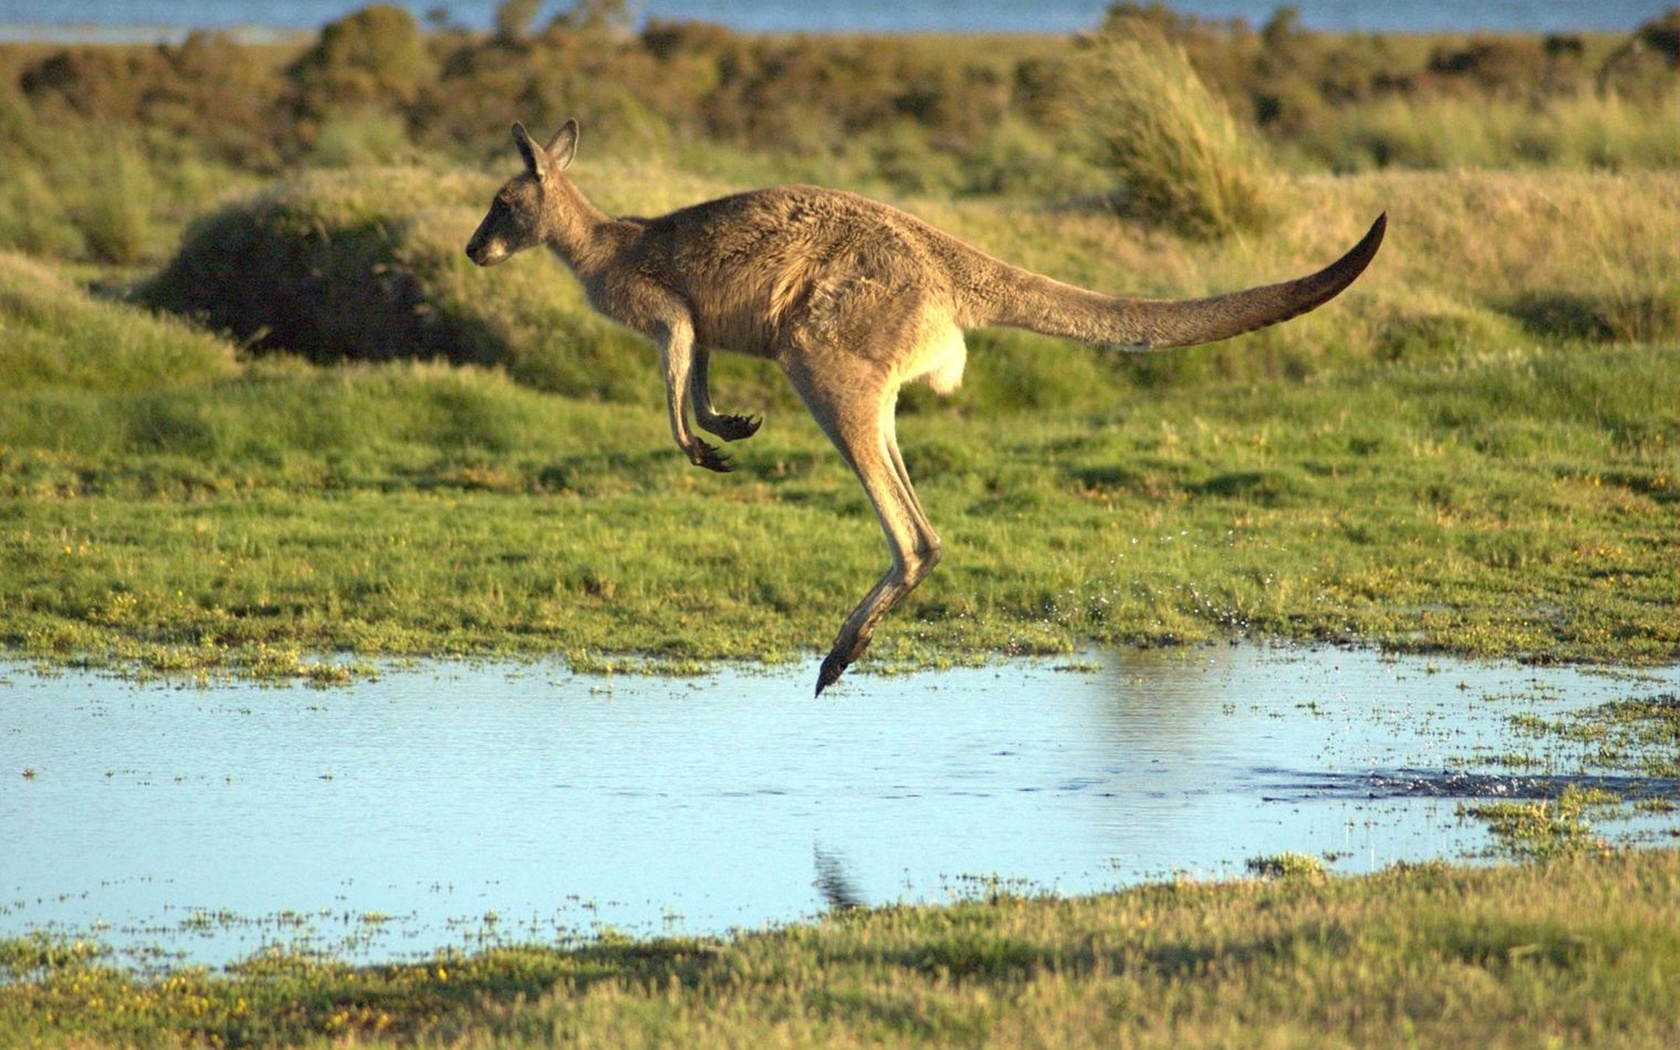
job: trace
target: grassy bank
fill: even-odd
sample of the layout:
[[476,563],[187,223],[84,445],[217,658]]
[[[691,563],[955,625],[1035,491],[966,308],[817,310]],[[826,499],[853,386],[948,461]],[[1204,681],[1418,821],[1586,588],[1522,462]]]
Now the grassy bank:
[[[297,654],[526,652],[716,659],[785,659],[825,643],[837,613],[885,561],[868,505],[811,424],[785,413],[739,451],[733,477],[700,477],[669,449],[656,411],[551,400],[490,375],[407,368],[332,375],[250,376],[232,384],[124,403],[87,402],[123,439],[162,444],[144,453],[9,447],[0,460],[4,639],[22,655],[167,669],[263,669],[276,649]],[[1668,391],[1677,351],[1516,351],[1426,369],[1396,366],[1332,382],[1154,393],[1107,415],[914,416],[901,426],[910,467],[951,554],[879,643],[879,657],[911,659],[1258,634],[1541,659],[1668,661],[1676,655],[1675,422]]]
[[1072,901],[998,895],[938,908],[886,908],[838,914],[812,925],[722,941],[604,939],[574,949],[510,948],[389,967],[357,968],[290,958],[256,958],[229,975],[187,971],[152,982],[104,965],[83,946],[47,940],[0,942],[0,973],[30,977],[0,984],[0,1044],[45,1046],[316,1045],[347,1038],[358,1045],[577,1046],[1411,1047],[1520,1048],[1553,1045],[1660,1049],[1680,1038],[1674,1004],[1680,949],[1673,908],[1680,891],[1680,853],[1649,851],[1496,869],[1400,868],[1369,877],[1323,880],[1308,866],[1273,864],[1283,877],[1219,884],[1170,883]]
[[[428,159],[472,167],[503,150],[510,120],[548,129],[575,115],[616,158],[680,157],[685,167],[727,173],[734,184],[809,180],[891,195],[978,196],[1082,206],[1110,199],[1143,215],[1165,202],[1167,225],[1207,228],[1207,218],[1253,219],[1242,174],[1206,172],[1237,193],[1231,212],[1177,211],[1174,182],[1161,183],[1113,139],[1146,127],[1115,87],[1185,85],[1180,63],[1220,106],[1190,105],[1205,130],[1234,120],[1251,166],[1279,164],[1295,172],[1486,169],[1608,171],[1671,170],[1680,159],[1680,12],[1604,34],[1327,34],[1306,29],[1288,5],[1260,26],[1182,16],[1161,5],[1118,4],[1081,35],[759,36],[703,24],[654,22],[638,33],[609,19],[571,17],[474,34],[418,18],[393,5],[371,5],[290,44],[248,44],[207,32],[165,45],[0,44],[0,247],[117,266],[151,265],[168,255],[175,230],[223,192],[299,171]],[[1182,64],[1152,48],[1142,68],[1123,64],[1124,52],[1141,39],[1166,42]]]

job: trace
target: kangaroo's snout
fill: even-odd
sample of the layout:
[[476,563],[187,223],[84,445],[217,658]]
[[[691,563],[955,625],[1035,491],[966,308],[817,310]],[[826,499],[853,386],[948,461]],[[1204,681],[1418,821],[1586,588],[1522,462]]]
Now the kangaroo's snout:
[[510,254],[496,239],[488,235],[485,230],[481,229],[470,238],[465,247],[465,253],[471,261],[482,267],[492,266],[505,260]]

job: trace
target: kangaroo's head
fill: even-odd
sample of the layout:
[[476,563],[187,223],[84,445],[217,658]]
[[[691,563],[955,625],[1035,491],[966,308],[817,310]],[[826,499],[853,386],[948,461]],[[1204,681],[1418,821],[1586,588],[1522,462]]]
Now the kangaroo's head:
[[545,204],[547,191],[565,180],[563,174],[574,158],[579,128],[576,120],[568,120],[545,147],[535,143],[521,123],[515,123],[511,131],[525,163],[526,170],[508,181],[495,196],[485,217],[467,244],[466,251],[471,260],[481,266],[495,265],[521,251],[541,243],[550,235]]

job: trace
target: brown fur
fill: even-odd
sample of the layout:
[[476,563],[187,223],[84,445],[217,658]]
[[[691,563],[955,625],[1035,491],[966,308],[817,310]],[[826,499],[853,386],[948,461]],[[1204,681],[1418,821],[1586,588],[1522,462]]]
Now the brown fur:
[[612,219],[592,205],[564,173],[575,155],[578,127],[571,120],[543,147],[516,124],[512,132],[527,169],[504,185],[466,249],[473,261],[488,267],[534,245],[545,244],[576,274],[596,310],[647,337],[660,348],[672,435],[694,464],[724,472],[729,460],[690,430],[690,413],[700,428],[727,441],[751,437],[759,420],[717,412],[709,396],[708,355],[713,347],[775,360],[858,477],[878,514],[894,563],[846,620],[819,673],[818,695],[866,650],[878,622],[933,569],[942,549],[912,487],[896,443],[894,415],[899,387],[920,378],[944,394],[959,386],[965,360],[963,330],[998,324],[1124,348],[1153,349],[1219,340],[1285,320],[1327,302],[1361,273],[1381,244],[1384,217],[1341,259],[1307,278],[1190,301],[1119,299],[1077,288],[1009,265],[895,208],[854,194],[808,186],[776,187],[725,197],[651,219]]

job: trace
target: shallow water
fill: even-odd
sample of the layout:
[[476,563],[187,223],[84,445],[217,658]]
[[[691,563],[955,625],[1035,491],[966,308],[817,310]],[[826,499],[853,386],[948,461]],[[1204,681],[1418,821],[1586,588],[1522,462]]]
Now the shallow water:
[[[1015,887],[1080,894],[1163,877],[1240,875],[1247,859],[1290,851],[1324,857],[1333,872],[1366,872],[1396,861],[1485,855],[1491,839],[1460,812],[1464,798],[1554,794],[1577,770],[1565,759],[1515,776],[1494,759],[1534,746],[1513,733],[1511,714],[1555,715],[1618,698],[1675,690],[1680,671],[1637,676],[1379,656],[1371,652],[1227,647],[1090,656],[1073,669],[1038,661],[892,677],[853,674],[815,703],[808,696],[815,665],[769,672],[726,670],[696,679],[573,676],[558,664],[427,665],[334,690],[231,684],[199,689],[9,669],[0,685],[0,936],[37,928],[97,936],[125,953],[156,945],[195,962],[223,963],[274,943],[320,948],[362,960],[401,957],[492,940],[564,940],[612,927],[634,933],[713,933],[808,918],[835,901],[941,900],[981,890],[993,876]],[[1675,795],[1675,785],[1626,782],[1628,791]]]

